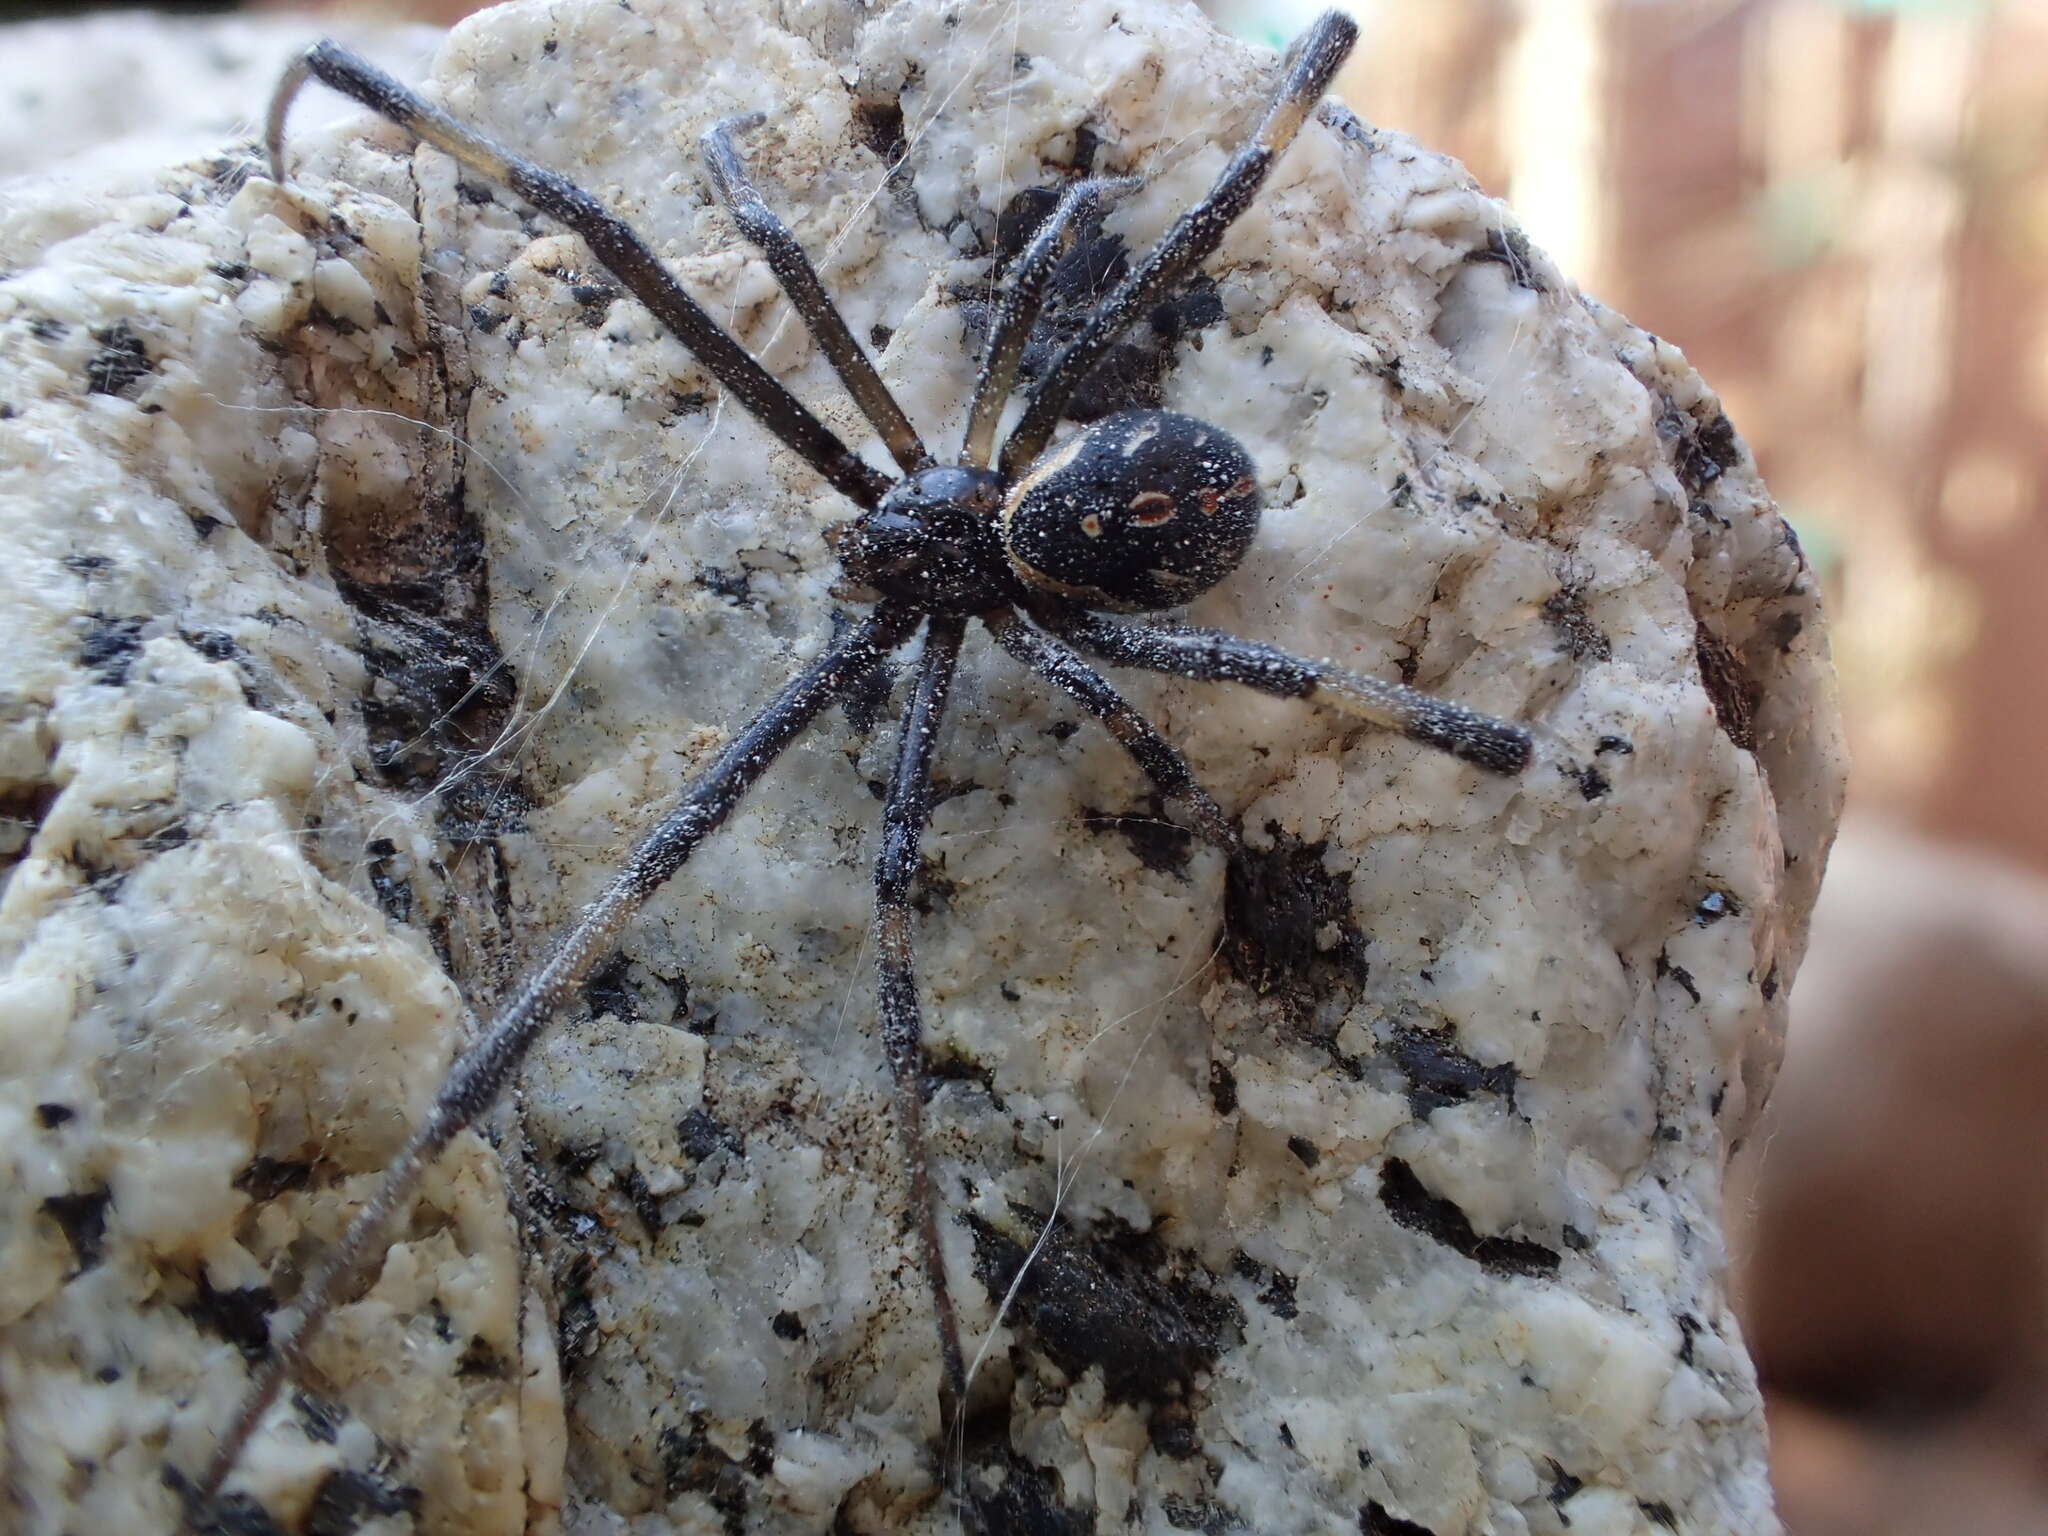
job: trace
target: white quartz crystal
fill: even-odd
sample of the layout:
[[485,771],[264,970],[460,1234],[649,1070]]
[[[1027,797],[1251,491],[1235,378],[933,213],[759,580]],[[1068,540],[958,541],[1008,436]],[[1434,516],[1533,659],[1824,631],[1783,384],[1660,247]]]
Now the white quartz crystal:
[[[1217,302],[1166,353],[1160,397],[1238,433],[1260,466],[1268,513],[1252,556],[1190,616],[1531,723],[1545,745],[1523,779],[1497,779],[1322,708],[1138,675],[1126,684],[1243,824],[1268,899],[1226,931],[1225,861],[1175,833],[1116,744],[977,636],[944,738],[918,918],[944,1242],[977,1372],[965,1440],[940,1439],[936,1347],[873,1020],[870,870],[894,731],[834,710],[646,912],[483,1133],[458,1140],[237,1470],[240,1529],[464,1532],[873,1531],[1017,1530],[1508,1533],[1774,1531],[1756,1382],[1726,1305],[1721,1168],[1766,1092],[1841,791],[1841,758],[1814,579],[1710,392],[1676,349],[1581,296],[1453,162],[1326,108],[1209,264]],[[849,508],[740,410],[557,227],[386,125],[349,114],[292,136],[293,187],[273,186],[246,143],[97,192],[73,180],[0,186],[0,1153],[0,1523],[25,1533],[163,1530],[227,1422],[267,1328],[417,1118],[476,1012],[602,882],[618,854],[847,610],[822,533]],[[745,153],[930,443],[954,449],[1003,211],[1081,164],[1145,178],[1106,228],[1138,248],[1205,190],[1275,69],[1172,0],[1023,6],[554,0],[485,12],[449,36],[429,92],[629,217],[708,308],[877,465],[885,461],[752,249],[708,197],[695,139],[715,117],[764,110]]]

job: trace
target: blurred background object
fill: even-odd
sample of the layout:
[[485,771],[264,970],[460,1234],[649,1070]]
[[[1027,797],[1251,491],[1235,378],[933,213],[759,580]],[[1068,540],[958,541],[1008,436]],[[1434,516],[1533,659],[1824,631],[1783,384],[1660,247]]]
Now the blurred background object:
[[1770,1105],[1729,1186],[1731,1227],[1747,1230],[1741,1310],[1770,1398],[1775,1483],[1794,1536],[2048,1532],[2048,1114],[2048,880],[2018,866],[1865,820],[1844,828],[1816,914],[1809,955],[1795,987],[1793,1035]]
[[[1793,1536],[2048,1536],[2048,911],[2048,702],[2048,504],[2048,0],[1348,0],[1367,34],[1339,89],[1364,117],[1456,154],[1585,289],[1683,347],[1721,394],[1828,588],[1862,822],[1843,834],[1798,988],[1786,1068],[1729,1196],[1748,1235],[1745,1317],[1771,1397],[1776,1479]],[[118,35],[32,57],[19,30],[0,46],[0,148],[55,145],[35,115],[70,102],[106,136],[165,123],[151,84],[177,56],[161,46],[124,54]],[[1280,45],[1321,7],[1320,0],[1208,0],[1216,20],[1251,39]],[[262,102],[282,29],[228,56],[203,100]],[[456,19],[464,0],[331,8],[318,26]],[[76,15],[58,0],[0,0],[0,17]],[[196,107],[186,128],[225,133]]]

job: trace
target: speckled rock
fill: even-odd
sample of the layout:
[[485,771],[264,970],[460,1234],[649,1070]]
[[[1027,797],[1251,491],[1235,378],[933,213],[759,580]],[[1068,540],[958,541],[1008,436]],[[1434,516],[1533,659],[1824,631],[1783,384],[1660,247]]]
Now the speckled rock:
[[[1138,677],[1128,685],[1242,822],[1253,853],[1237,872],[1172,826],[1115,745],[984,641],[969,640],[918,897],[943,1234],[977,1376],[965,1438],[939,1445],[936,1350],[873,1031],[868,872],[893,734],[877,693],[829,716],[644,916],[528,1066],[519,1096],[447,1155],[230,1484],[241,1516],[297,1532],[958,1530],[966,1487],[994,1529],[1453,1532],[1773,1531],[1758,1396],[1724,1296],[1721,1167],[1764,1096],[1840,796],[1841,759],[1814,581],[1716,400],[1675,349],[1582,297],[1453,163],[1326,108],[1194,288],[1135,336],[1089,405],[1148,398],[1228,424],[1258,462],[1269,513],[1251,558],[1191,616],[1531,722],[1544,761],[1507,782],[1302,705]],[[602,881],[615,854],[839,620],[823,533],[846,506],[736,408],[562,232],[383,124],[296,134],[294,188],[272,186],[240,145],[116,197],[10,188],[0,296],[0,855],[0,1382],[14,1530],[165,1529],[177,1506],[163,1474],[202,1466],[281,1307],[405,1134],[477,1010]],[[563,0],[490,11],[450,36],[432,87],[453,110],[588,186],[642,228],[694,292],[838,429],[882,462],[759,258],[707,198],[693,142],[713,117],[765,109],[747,154],[928,438],[954,444],[992,280],[1042,189],[1089,167],[1146,178],[1086,248],[1103,263],[1154,237],[1215,175],[1273,68],[1167,0],[1014,9]]]

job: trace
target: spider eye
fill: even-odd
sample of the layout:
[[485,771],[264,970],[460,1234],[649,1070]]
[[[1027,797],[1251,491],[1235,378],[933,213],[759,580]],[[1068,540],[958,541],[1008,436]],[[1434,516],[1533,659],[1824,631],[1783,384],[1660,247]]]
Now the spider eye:
[[1168,411],[1128,411],[1102,419],[1051,450],[1019,481],[1002,509],[1004,547],[1019,576],[1029,584],[1103,609],[1148,610],[1179,606],[1207,590],[1237,567],[1257,532],[1260,502],[1254,466],[1242,446],[1225,431],[1197,419]]

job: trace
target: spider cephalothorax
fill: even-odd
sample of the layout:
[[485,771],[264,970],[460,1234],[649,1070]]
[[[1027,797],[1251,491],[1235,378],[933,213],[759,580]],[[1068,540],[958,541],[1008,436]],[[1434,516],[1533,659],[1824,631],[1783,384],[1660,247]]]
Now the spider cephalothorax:
[[613,947],[629,918],[725,820],[782,751],[832,704],[866,687],[884,657],[922,631],[923,642],[886,798],[874,893],[879,1009],[914,1217],[940,1345],[939,1410],[949,1428],[959,1421],[967,1382],[922,1127],[925,1066],[909,897],[930,804],[938,730],[968,623],[983,622],[1004,649],[1103,722],[1157,787],[1213,843],[1235,854],[1238,833],[1178,752],[1086,659],[1324,702],[1499,774],[1520,774],[1533,755],[1528,732],[1451,703],[1217,631],[1136,623],[1102,616],[1174,608],[1213,586],[1236,568],[1258,532],[1259,488],[1250,456],[1224,428],[1177,412],[1124,411],[1053,441],[1075,393],[1122,334],[1199,269],[1312,112],[1357,35],[1350,18],[1329,12],[1296,42],[1258,124],[1211,189],[1093,310],[1037,377],[1000,448],[996,433],[1055,262],[1103,198],[1129,190],[1131,182],[1082,179],[1069,187],[1014,264],[989,334],[957,456],[936,461],[835,308],[802,250],[752,185],[734,141],[756,118],[726,119],[704,136],[712,186],[757,247],[902,474],[894,479],[859,457],[705,313],[632,230],[575,185],[502,149],[333,43],[309,49],[282,82],[268,123],[273,174],[283,181],[282,125],[290,100],[308,77],[321,79],[561,221],[748,411],[859,509],[830,533],[845,599],[873,604],[738,731],[539,965],[507,991],[487,1032],[456,1063],[427,1115],[343,1239],[301,1292],[298,1315],[279,1332],[193,1501],[208,1507],[261,1417],[429,1161],[503,1092],[538,1035]]
[[843,594],[871,601],[894,600],[933,611],[976,614],[1040,596],[1057,596],[1092,607],[1145,612],[1181,605],[1212,587],[1237,567],[1256,534],[1260,501],[1253,463],[1235,439],[1218,427],[1175,412],[1132,409],[1095,423],[1048,451],[1007,491],[1000,473],[966,465],[932,466],[894,483],[873,510],[829,530],[828,537],[850,580]]

